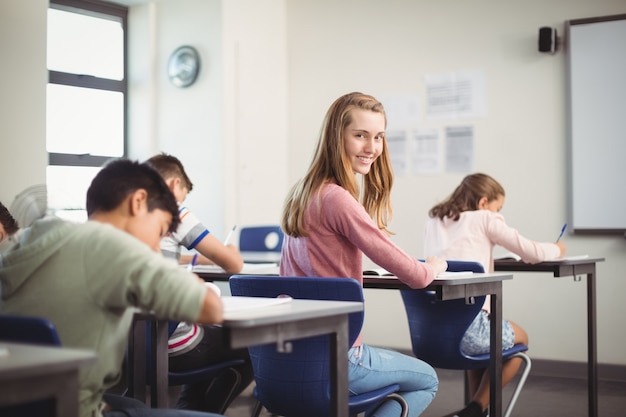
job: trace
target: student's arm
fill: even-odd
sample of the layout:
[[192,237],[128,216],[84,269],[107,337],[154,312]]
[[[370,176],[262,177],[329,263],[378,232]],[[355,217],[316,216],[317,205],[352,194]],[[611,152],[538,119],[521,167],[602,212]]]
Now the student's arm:
[[487,235],[492,242],[503,247],[507,250],[520,256],[524,262],[533,264],[557,258],[564,255],[565,251],[565,245],[561,242],[540,242],[534,241],[523,236],[515,229],[507,225],[502,215],[498,213],[493,213],[487,212],[486,217],[487,224],[486,229]]
[[205,260],[199,259],[199,264],[207,264],[211,262],[220,266],[226,271],[230,273],[239,273],[243,267],[243,260],[237,247],[232,244],[225,245],[212,234],[207,234],[195,247],[194,249],[206,258]]
[[204,297],[200,313],[197,322],[207,324],[220,324],[223,320],[223,307],[222,302],[219,296],[213,291],[207,290]]

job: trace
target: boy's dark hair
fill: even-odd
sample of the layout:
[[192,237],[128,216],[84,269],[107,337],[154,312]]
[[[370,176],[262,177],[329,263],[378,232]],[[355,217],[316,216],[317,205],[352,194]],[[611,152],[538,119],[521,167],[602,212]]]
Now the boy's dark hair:
[[0,202],[0,222],[8,235],[12,235],[18,231],[19,227],[17,222],[5,206]]
[[88,216],[97,211],[109,212],[119,206],[128,195],[139,189],[144,189],[147,193],[147,207],[149,212],[158,209],[168,212],[173,216],[168,232],[175,232],[180,222],[178,214],[178,206],[174,196],[159,173],[149,164],[129,160],[121,157],[106,164],[93,180],[87,192],[86,206]]
[[146,162],[153,166],[160,174],[166,180],[173,177],[181,179],[188,192],[191,192],[193,185],[186,173],[182,164],[179,159],[171,155],[164,153],[162,153],[149,158]]

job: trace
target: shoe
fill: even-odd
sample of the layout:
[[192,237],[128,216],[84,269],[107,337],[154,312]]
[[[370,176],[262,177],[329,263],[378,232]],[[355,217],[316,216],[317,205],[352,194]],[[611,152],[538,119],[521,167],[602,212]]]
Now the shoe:
[[463,409],[451,414],[447,415],[443,417],[478,417],[483,415],[482,407],[476,402],[471,402]]

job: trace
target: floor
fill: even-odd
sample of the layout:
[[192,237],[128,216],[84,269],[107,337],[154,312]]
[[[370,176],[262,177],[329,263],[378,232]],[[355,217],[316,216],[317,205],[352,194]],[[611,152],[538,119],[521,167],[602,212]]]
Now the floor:
[[[587,383],[584,379],[535,376],[531,372],[525,386],[520,395],[511,417],[535,417],[539,416],[554,417],[581,417],[588,416],[587,393]],[[460,371],[438,370],[440,381],[439,392],[435,399],[422,415],[424,417],[442,417],[461,408],[463,396],[463,375]],[[626,382],[600,381],[598,386],[599,398],[599,417],[613,417],[626,416]],[[254,402],[251,386],[229,407],[225,414],[228,417],[249,417]],[[508,403],[512,390],[510,386],[505,389],[503,403]],[[272,416],[264,410],[260,417],[267,417]]]

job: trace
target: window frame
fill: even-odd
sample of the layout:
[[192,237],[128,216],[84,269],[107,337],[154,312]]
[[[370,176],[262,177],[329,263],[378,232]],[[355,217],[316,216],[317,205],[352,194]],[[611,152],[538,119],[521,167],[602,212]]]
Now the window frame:
[[[117,92],[123,93],[123,157],[127,156],[128,147],[127,138],[128,133],[127,110],[128,106],[127,87],[128,61],[127,43],[128,33],[128,7],[96,0],[50,0],[49,8],[102,18],[110,17],[116,19],[120,19],[123,31],[123,80],[115,80],[87,75],[48,70],[48,84],[53,84]],[[104,163],[116,157],[101,155],[60,153],[48,152],[48,166],[78,166],[101,167]]]

